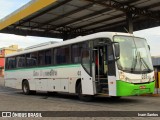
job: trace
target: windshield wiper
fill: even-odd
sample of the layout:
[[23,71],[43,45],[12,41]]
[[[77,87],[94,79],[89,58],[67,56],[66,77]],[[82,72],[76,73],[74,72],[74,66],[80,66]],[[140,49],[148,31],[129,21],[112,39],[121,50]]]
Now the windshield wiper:
[[146,70],[147,72],[151,72],[152,71],[149,67],[146,62],[141,56],[140,52],[137,52],[136,56],[134,60],[131,68],[131,72],[133,72],[135,70],[137,63],[137,61],[138,59],[142,66],[143,63],[143,66],[147,69],[145,69],[142,71]]
[[147,69],[147,72],[151,72],[152,71],[149,67],[146,62],[141,56],[140,52],[139,51],[139,56],[141,63],[142,65],[143,63],[143,65],[146,69],[143,70],[143,71]]
[[[147,69],[148,72],[151,72],[152,71],[149,67],[144,59],[140,56],[140,59],[143,64]],[[144,68],[144,70],[145,70],[145,69]]]

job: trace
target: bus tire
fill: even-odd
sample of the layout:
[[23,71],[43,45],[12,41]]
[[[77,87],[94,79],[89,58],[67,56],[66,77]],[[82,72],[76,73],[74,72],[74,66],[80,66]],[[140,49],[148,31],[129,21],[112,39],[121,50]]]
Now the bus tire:
[[34,90],[30,90],[30,94],[35,95],[36,93],[36,91]]
[[91,95],[84,95],[82,94],[82,90],[81,83],[79,83],[77,87],[77,91],[79,99],[83,101],[88,102],[92,100],[93,100],[93,96]]
[[27,95],[31,94],[30,87],[29,89],[29,84],[27,80],[25,80],[22,84],[22,89],[24,94]]

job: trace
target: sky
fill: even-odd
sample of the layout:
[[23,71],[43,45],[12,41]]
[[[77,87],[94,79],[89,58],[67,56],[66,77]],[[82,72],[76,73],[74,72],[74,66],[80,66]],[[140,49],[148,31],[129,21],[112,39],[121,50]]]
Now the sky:
[[148,44],[150,45],[150,51],[152,56],[160,56],[160,27],[155,27],[153,28],[147,29],[134,32],[134,35],[137,36],[142,37],[146,39]]
[[[0,48],[5,47],[7,47],[14,44],[18,44],[20,48],[24,48],[30,46],[45,42],[52,41],[57,41],[61,42],[62,41],[61,39],[51,38],[34,37],[28,36],[21,36],[8,34],[4,34],[0,33]],[[156,28],[152,28],[144,30],[134,32],[134,35],[137,36],[146,38],[148,43],[149,44],[151,49],[150,51],[152,56],[160,56],[160,27],[154,27]],[[19,8],[27,3],[32,0],[0,0],[0,6],[1,4],[0,11],[0,19],[1,19],[8,15]]]

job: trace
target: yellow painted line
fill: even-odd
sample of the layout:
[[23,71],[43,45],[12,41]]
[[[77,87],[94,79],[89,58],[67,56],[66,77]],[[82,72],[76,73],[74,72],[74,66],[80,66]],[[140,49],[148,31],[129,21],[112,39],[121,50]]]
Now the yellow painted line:
[[34,0],[36,1],[29,3],[31,4],[27,4],[21,9],[20,7],[19,11],[14,12],[0,21],[0,30],[1,30],[14,23],[34,13],[51,4],[52,4],[58,0],[44,0],[46,1],[42,0]]

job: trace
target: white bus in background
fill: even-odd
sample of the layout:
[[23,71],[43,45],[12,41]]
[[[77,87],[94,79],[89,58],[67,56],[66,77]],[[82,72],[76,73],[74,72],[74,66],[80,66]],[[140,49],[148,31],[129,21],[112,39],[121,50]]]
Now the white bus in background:
[[100,95],[119,97],[123,96],[140,95],[140,94],[153,93],[155,84],[154,79],[154,75],[149,48],[145,39],[133,36],[132,34],[125,33],[105,32],[102,32],[93,34],[79,37],[59,43],[50,44],[36,47],[32,48],[10,55],[6,56],[5,61],[5,86],[24,90],[22,91],[27,95],[37,91],[58,92],[73,93],[77,94],[81,100],[87,101],[91,100],[93,96]]

